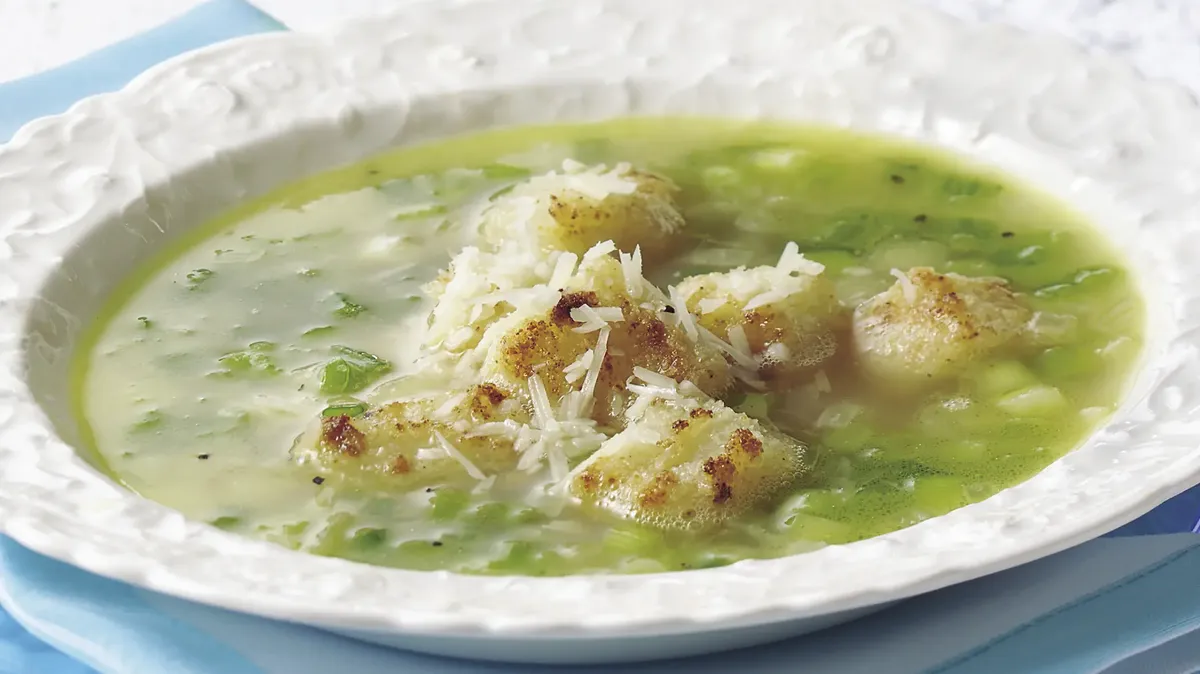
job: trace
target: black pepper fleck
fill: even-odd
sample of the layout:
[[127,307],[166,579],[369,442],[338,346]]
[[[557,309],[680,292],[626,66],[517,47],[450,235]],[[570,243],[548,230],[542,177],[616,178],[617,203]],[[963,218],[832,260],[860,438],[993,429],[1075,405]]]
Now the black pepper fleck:
[[1015,235],[1014,232],[1008,231],[1001,233],[1002,238],[1011,238]]
[[210,455],[206,453],[207,454],[200,454],[196,457],[200,460],[208,460],[210,457]]
[[326,478],[319,476],[312,478],[312,482],[317,485],[320,485],[324,483],[325,479]]
[[904,178],[900,175],[896,174],[892,174],[890,177],[891,181],[896,184],[900,184],[904,183]]
[[664,307],[664,311],[667,313],[671,314],[675,313],[675,310],[673,306],[668,305]]
[[443,543],[442,541],[434,541],[430,544],[435,547],[440,547],[444,544]]
[[924,222],[927,220],[927,216],[924,214],[918,214],[912,219],[916,222]]

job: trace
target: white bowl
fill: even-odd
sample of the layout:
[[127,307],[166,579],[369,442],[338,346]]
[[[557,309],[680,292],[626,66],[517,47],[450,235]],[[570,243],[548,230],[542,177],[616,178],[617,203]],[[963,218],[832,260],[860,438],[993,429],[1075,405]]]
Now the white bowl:
[[[1200,424],[1191,417],[1200,402],[1200,265],[1194,264],[1200,164],[1200,117],[1185,94],[1142,80],[1121,64],[1000,27],[965,25],[893,0],[500,0],[428,3],[327,36],[276,34],[241,39],[185,55],[150,71],[119,93],[85,100],[63,115],[33,122],[0,150],[0,529],[30,548],[98,573],[207,604],[309,624],[391,645],[467,657],[546,662],[606,662],[696,653],[760,642],[832,624],[899,599],[1013,566],[1061,550],[1127,522],[1200,479]],[[401,145],[493,126],[662,113],[797,119],[902,135],[958,150],[1030,180],[1073,203],[1127,250],[1151,306],[1148,353],[1127,403],[1107,428],[1035,477],[982,502],[892,534],[785,559],[746,561],[724,568],[642,576],[480,577],[384,569],[303,554],[219,531],[119,488],[74,453],[78,432],[69,408],[67,366],[76,338],[110,288],[139,261],[198,222],[282,183]]]

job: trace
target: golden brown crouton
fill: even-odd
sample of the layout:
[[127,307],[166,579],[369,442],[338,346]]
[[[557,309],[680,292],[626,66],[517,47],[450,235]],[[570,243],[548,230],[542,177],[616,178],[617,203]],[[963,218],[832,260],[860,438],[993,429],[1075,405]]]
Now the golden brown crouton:
[[475,480],[514,468],[518,459],[511,439],[501,435],[479,437],[470,434],[481,424],[509,419],[525,424],[530,415],[511,392],[489,382],[447,394],[443,393],[394,402],[370,409],[359,415],[333,414],[321,418],[319,423],[302,436],[293,449],[293,459],[304,465],[313,466],[327,480],[392,489],[408,489],[470,478]]
[[650,526],[671,529],[690,529],[715,525],[766,503],[806,470],[806,449],[799,441],[698,393],[670,398],[643,396],[630,408],[627,428],[611,438],[571,473],[570,491],[586,503]]
[[631,251],[640,244],[644,253],[651,257],[664,249],[672,234],[684,226],[684,222],[673,201],[673,195],[679,189],[666,178],[621,164],[611,169],[602,165],[590,167],[568,160],[562,170],[535,177],[519,184],[498,199],[483,213],[480,231],[483,241],[495,248],[506,242],[518,241],[541,250],[560,250],[581,254],[599,242],[612,240],[620,250]]
[[905,273],[895,272],[899,280],[892,287],[861,304],[854,314],[853,335],[857,356],[868,373],[892,384],[903,385],[936,380],[1015,342],[1030,317],[1030,312],[1001,278],[971,278],[951,273],[940,274],[929,268],[914,268]]
[[677,288],[689,311],[696,315],[699,324],[719,337],[748,350],[749,363],[763,380],[777,388],[785,388],[798,384],[837,352],[839,337],[848,328],[849,318],[837,300],[833,283],[826,278],[820,266],[805,259],[790,245],[779,265],[735,269],[728,272],[694,276],[684,279]]

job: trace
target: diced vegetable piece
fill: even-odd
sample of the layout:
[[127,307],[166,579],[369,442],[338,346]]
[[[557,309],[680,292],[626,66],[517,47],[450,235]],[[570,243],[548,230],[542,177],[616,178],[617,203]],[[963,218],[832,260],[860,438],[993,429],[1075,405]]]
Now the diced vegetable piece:
[[211,525],[217,528],[225,530],[231,530],[240,525],[242,521],[241,518],[233,516],[222,516],[215,519],[211,522]]
[[825,266],[826,272],[832,276],[841,275],[845,269],[862,265],[863,261],[850,251],[831,249],[829,250],[817,250],[805,253],[805,257]]
[[135,432],[141,432],[151,430],[161,426],[165,418],[161,411],[153,409],[146,412],[138,421],[133,424],[131,430]]
[[371,528],[363,528],[358,530],[352,535],[351,540],[352,545],[362,551],[378,548],[387,542],[389,532],[385,529]]
[[212,270],[202,268],[191,271],[185,275],[188,282],[188,290],[195,290],[212,278],[215,274]]
[[1003,397],[996,403],[997,407],[1015,416],[1028,416],[1032,417],[1056,415],[1065,407],[1067,401],[1060,391],[1055,387],[1044,385],[1034,385],[1034,386],[1011,393]]
[[537,561],[539,555],[537,546],[533,543],[528,541],[513,541],[509,546],[507,552],[504,556],[489,563],[488,570],[502,572],[527,572]]
[[785,530],[790,534],[798,539],[821,542],[833,545],[852,542],[859,537],[852,526],[844,523],[822,517],[800,513],[793,513],[786,518]]
[[431,500],[432,510],[432,519],[440,521],[452,520],[465,510],[470,500],[470,494],[461,490],[450,488],[443,488],[436,491]]
[[845,492],[821,489],[803,490],[792,496],[776,509],[775,519],[777,526],[784,528],[788,527],[793,517],[808,515],[827,518],[834,517],[845,510],[847,499]]
[[988,447],[987,443],[980,439],[951,439],[938,446],[937,450],[939,454],[947,460],[970,464],[976,464],[986,458]]
[[224,367],[213,374],[217,376],[229,377],[242,376],[273,376],[282,373],[282,369],[277,366],[270,355],[276,348],[275,343],[259,341],[250,344],[247,350],[225,354],[218,359],[218,363]]
[[617,570],[622,573],[633,574],[659,573],[667,570],[666,566],[656,560],[645,558],[634,558],[622,561]]
[[355,518],[352,514],[345,512],[339,512],[330,516],[317,536],[317,540],[312,550],[315,554],[330,555],[335,555],[344,547],[350,531],[354,524]]
[[917,419],[921,432],[927,436],[936,438],[959,437],[965,434],[986,434],[1002,422],[1003,418],[978,400],[962,396],[950,396],[936,399],[925,405],[917,412]]
[[322,371],[320,381],[320,392],[325,395],[341,395],[355,393],[365,388],[376,381],[385,374],[391,371],[392,367],[390,363],[369,353],[342,346],[334,346],[332,350],[339,356],[326,364]]
[[954,273],[970,277],[993,277],[998,275],[995,265],[985,260],[970,258],[959,258],[945,262],[944,270],[949,273]]
[[829,429],[821,436],[820,445],[836,452],[857,452],[864,449],[874,436],[874,430],[866,423],[859,422]]
[[939,242],[918,240],[914,241],[901,240],[882,243],[878,245],[868,258],[869,265],[877,271],[888,274],[894,269],[907,270],[914,267],[926,267],[943,268],[949,257],[949,252],[945,244]]
[[468,532],[494,532],[503,528],[507,523],[509,512],[509,506],[503,503],[492,502],[479,505],[465,517],[466,521],[465,527]]
[[611,529],[605,536],[602,544],[605,549],[622,555],[640,555],[652,550],[661,543],[662,539],[660,534],[649,528],[634,526],[622,526]]
[[969,502],[968,493],[961,481],[955,477],[937,475],[918,477],[913,489],[913,504],[922,515],[931,517],[940,515],[965,505]]
[[1037,356],[1034,362],[1036,369],[1043,377],[1057,381],[1095,374],[1102,372],[1105,365],[1102,357],[1095,348],[1084,346],[1058,346],[1047,349]]
[[359,416],[366,412],[368,408],[368,404],[357,401],[347,401],[333,404],[322,410],[321,416],[325,418],[342,416],[355,417]]
[[964,175],[953,175],[946,178],[942,185],[942,192],[951,200],[971,198],[983,198],[995,196],[1003,191],[1003,186],[993,181]]
[[345,294],[339,293],[335,295],[339,303],[338,307],[332,312],[337,316],[344,318],[354,318],[367,311],[365,306],[358,304],[353,301]]
[[1037,377],[1024,365],[1018,361],[1006,360],[988,364],[974,376],[975,390],[984,398],[991,399],[1037,383]]

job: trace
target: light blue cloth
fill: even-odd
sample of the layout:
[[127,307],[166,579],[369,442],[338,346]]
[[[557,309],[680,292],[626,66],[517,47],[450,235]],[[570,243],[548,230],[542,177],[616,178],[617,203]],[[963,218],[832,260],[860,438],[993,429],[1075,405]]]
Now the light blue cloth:
[[[879,614],[820,633],[754,649],[681,661],[595,668],[541,667],[487,664],[437,658],[379,648],[308,628],[230,613],[135,589],[42,557],[8,541],[0,541],[1,601],[32,633],[105,674],[328,674],[331,670],[369,674],[663,674],[680,665],[692,674],[773,674],[790,671],[843,674],[1188,674],[1200,670],[1200,594],[1194,590],[1200,574],[1200,537],[1189,533],[1136,538],[1100,539],[1029,565],[913,599]],[[81,674],[62,662],[53,669],[42,666],[9,669],[14,674]],[[30,661],[38,654],[18,655]]]
[[150,66],[181,53],[231,38],[286,28],[278,22],[242,0],[211,0],[169,23],[50,71],[26,78],[0,84],[0,142],[7,140],[23,124],[35,118],[63,112],[81,98],[118,89]]
[[[735,671],[747,674],[803,670],[825,674],[1190,674],[1200,670],[1200,592],[1195,591],[1200,574],[1200,536],[1174,533],[1192,530],[1200,509],[1200,489],[1195,489],[1116,533],[1123,537],[1102,539],[1026,566],[905,602],[891,610],[818,634],[742,653],[706,657],[680,663],[585,669],[490,665],[434,658],[382,649],[306,628],[242,616],[157,595],[89,574],[35,554],[0,536],[0,602],[12,616],[0,610],[0,674],[85,674],[95,669],[108,674],[326,674],[330,671],[352,671],[356,674],[494,674],[582,672],[658,673],[683,664],[695,674]],[[178,53],[229,37],[282,28],[279,24],[246,3],[235,0],[214,0],[165,26],[48,73],[0,86],[0,139],[7,138],[26,120],[63,111],[81,97],[116,89],[145,68]]]

